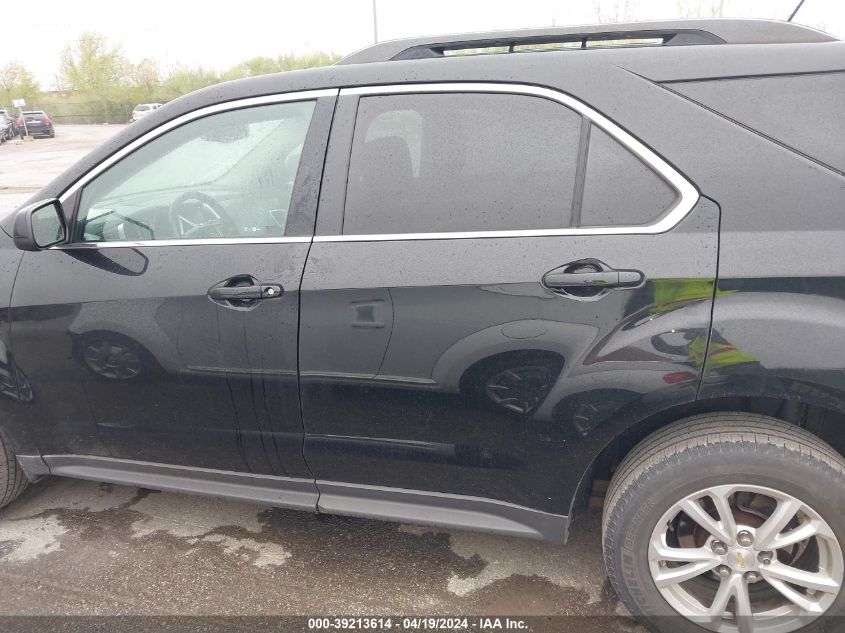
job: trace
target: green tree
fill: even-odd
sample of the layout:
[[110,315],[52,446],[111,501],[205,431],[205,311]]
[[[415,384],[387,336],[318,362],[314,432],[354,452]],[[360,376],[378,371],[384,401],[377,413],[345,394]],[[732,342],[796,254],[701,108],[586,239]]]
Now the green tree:
[[14,60],[0,66],[0,104],[10,107],[13,99],[23,98],[29,103],[34,102],[40,93],[40,88],[32,73],[24,67],[22,63]]
[[299,55],[288,54],[280,55],[277,59],[278,71],[286,71],[331,65],[340,60],[341,56],[332,52],[316,52],[311,54]]
[[104,121],[108,119],[119,102],[121,110],[125,108],[124,102],[128,100],[128,78],[130,66],[124,57],[119,46],[110,44],[104,36],[91,32],[81,34],[75,43],[66,45],[60,57],[60,76],[65,85],[76,92],[84,99],[90,100],[97,113]]
[[181,66],[171,72],[162,82],[158,94],[158,98],[163,101],[168,101],[198,89],[220,82],[221,78],[217,72],[200,67],[192,68]]
[[222,77],[226,79],[235,79],[244,77],[255,76],[274,73],[278,72],[278,65],[276,60],[270,57],[263,56],[250,59],[235,65],[223,73]]
[[334,64],[340,59],[340,55],[334,53],[316,52],[303,55],[289,54],[284,54],[275,58],[267,57],[258,57],[247,60],[232,67],[222,75],[222,79],[236,79],[244,77],[254,76],[329,65]]

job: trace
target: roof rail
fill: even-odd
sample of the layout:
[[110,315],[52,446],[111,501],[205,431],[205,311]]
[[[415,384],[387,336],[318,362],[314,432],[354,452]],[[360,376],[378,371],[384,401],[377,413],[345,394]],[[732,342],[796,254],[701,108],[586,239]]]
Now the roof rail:
[[713,18],[706,19],[677,20],[513,30],[402,39],[382,42],[362,49],[340,60],[337,64],[349,64],[442,57],[452,54],[497,49],[486,52],[517,52],[535,47],[549,48],[556,43],[562,48],[586,48],[612,42],[617,45],[626,45],[620,40],[637,40],[645,44],[666,46],[720,44],[807,43],[838,41],[835,37],[814,29],[788,22],[770,20]]

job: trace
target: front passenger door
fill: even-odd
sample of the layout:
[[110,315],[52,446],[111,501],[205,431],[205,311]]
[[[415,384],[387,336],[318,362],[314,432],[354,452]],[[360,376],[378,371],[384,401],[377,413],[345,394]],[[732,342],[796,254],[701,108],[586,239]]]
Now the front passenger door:
[[34,399],[28,410],[29,424],[42,429],[34,435],[50,439],[41,453],[124,460],[299,478],[310,477],[302,457],[302,429],[297,388],[297,342],[299,285],[313,229],[323,158],[335,97],[304,93],[263,100],[259,105],[231,103],[189,116],[184,124],[156,136],[64,197],[65,207],[78,203],[70,244],[44,251],[25,254],[15,286],[11,308],[12,335],[20,365],[32,384]]

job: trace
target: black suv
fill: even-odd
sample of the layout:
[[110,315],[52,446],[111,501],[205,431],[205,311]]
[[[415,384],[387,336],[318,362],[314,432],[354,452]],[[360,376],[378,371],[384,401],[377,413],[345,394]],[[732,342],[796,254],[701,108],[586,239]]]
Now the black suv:
[[289,508],[467,528],[564,541],[570,524],[604,488],[604,552],[610,579],[630,610],[663,630],[782,631],[823,624],[818,615],[845,613],[845,458],[845,43],[794,24],[748,20],[704,20],[505,32],[387,42],[362,50],[333,67],[247,79],[205,89],[167,104],[108,141],[46,187],[10,220],[1,236],[3,503],[11,501],[28,481],[50,474],[251,500]]
[[19,130],[24,130],[31,136],[44,136],[52,138],[55,137],[55,130],[52,122],[44,111],[24,111],[17,122],[17,126]]

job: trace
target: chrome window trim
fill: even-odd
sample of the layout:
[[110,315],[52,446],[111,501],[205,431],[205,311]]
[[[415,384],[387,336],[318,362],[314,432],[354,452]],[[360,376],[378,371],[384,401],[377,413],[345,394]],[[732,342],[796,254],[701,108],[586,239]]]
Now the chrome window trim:
[[[203,117],[240,108],[281,103],[313,100],[323,97],[333,97],[338,95],[340,89],[330,88],[260,96],[229,101],[208,106],[186,113],[147,132],[111,155],[84,175],[63,192],[59,199],[62,204],[66,204],[73,194],[110,167],[137,149],[158,137],[184,124]],[[243,237],[231,238],[185,239],[85,242],[74,242],[51,247],[52,250],[91,249],[129,247],[208,245],[294,243],[312,241],[310,236],[302,237],[278,237],[256,238]]]
[[141,136],[111,155],[72,184],[59,198],[63,204],[69,199],[71,195],[104,171],[123,158],[143,145],[171,130],[191,121],[213,114],[246,107],[298,101],[312,100],[322,97],[336,96],[340,89],[332,88],[260,96],[224,102],[204,107],[184,114],[176,118],[166,122]]
[[59,198],[63,205],[82,187],[117,162],[143,145],[179,126],[202,117],[243,107],[308,100],[334,96],[365,96],[398,94],[475,92],[534,96],[558,102],[586,117],[631,151],[670,185],[678,195],[676,203],[654,222],[646,225],[585,227],[552,229],[376,234],[302,236],[298,237],[182,239],[97,242],[77,242],[53,246],[51,250],[154,247],[165,246],[295,243],[318,242],[350,242],[440,240],[595,235],[643,235],[664,233],[678,225],[698,202],[700,195],[696,187],[660,156],[608,118],[570,95],[552,89],[516,83],[457,82],[453,83],[427,83],[369,86],[339,89],[335,88],[303,91],[240,99],[212,105],[189,112],[163,124],[136,139],[116,152],[85,174],[65,191]]
[[46,250],[63,250],[148,247],[175,246],[253,244],[274,244],[297,243],[308,243],[312,241],[312,236],[293,236],[283,237],[264,237],[248,238],[244,237],[226,238],[180,239],[147,240],[127,241],[79,242],[55,245]]
[[566,106],[587,118],[627,148],[662,178],[677,192],[676,203],[654,222],[648,225],[583,227],[554,229],[411,233],[389,234],[317,235],[313,242],[405,241],[414,240],[442,240],[529,237],[595,235],[659,234],[671,230],[683,220],[698,202],[700,195],[696,187],[667,162],[637,139],[605,116],[571,96],[553,89],[514,83],[459,82],[455,83],[424,83],[357,87],[340,89],[340,96],[362,96],[425,93],[446,93],[467,92],[508,94],[534,96],[551,100]]

